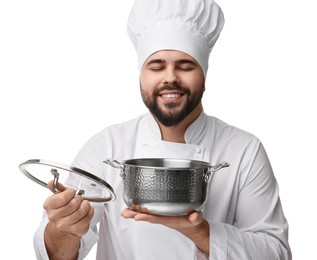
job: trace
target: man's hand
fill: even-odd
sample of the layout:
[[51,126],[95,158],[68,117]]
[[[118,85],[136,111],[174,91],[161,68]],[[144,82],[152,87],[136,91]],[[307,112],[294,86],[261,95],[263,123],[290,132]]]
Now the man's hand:
[[149,214],[148,210],[143,208],[143,210],[140,206],[136,205],[129,208],[124,209],[121,214],[125,218],[130,218],[136,221],[144,221],[155,224],[160,224],[176,230],[180,232],[189,238],[194,242],[196,246],[206,254],[209,255],[209,224],[204,218],[202,212],[197,212],[195,211],[183,216],[165,216]]
[[[47,213],[50,223],[54,225],[58,231],[59,231],[75,235],[80,237],[84,235],[89,229],[90,221],[93,216],[93,209],[90,204],[89,201],[85,200],[80,196],[75,196],[77,192],[73,189],[66,189],[63,187],[59,186],[63,191],[55,194],[51,196],[45,201],[43,206]],[[52,185],[51,181],[48,185]]]
[[[47,198],[43,206],[47,213],[49,222],[45,230],[45,243],[47,251],[51,259],[76,259],[80,243],[80,237],[87,233],[94,211],[89,202],[90,201],[85,200],[80,196],[76,196],[76,192],[74,189],[66,188],[59,184],[58,190],[63,190]],[[52,181],[48,185],[51,191],[53,187]]]

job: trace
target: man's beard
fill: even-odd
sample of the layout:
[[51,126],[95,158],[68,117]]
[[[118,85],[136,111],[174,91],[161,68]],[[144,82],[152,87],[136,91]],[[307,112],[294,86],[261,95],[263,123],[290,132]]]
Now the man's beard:
[[[166,126],[176,126],[182,121],[195,109],[202,99],[205,88],[204,85],[197,91],[193,93],[188,88],[177,85],[166,85],[154,91],[151,95],[143,90],[141,85],[141,93],[143,101],[146,106],[156,119],[161,123]],[[159,106],[157,100],[159,93],[164,90],[178,90],[183,92],[187,97],[186,101],[182,108],[179,111],[178,106],[179,106],[177,102],[170,102],[164,105],[164,110]]]

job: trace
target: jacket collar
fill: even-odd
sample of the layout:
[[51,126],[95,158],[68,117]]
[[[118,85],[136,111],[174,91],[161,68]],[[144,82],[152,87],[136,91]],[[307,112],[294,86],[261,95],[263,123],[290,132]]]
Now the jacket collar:
[[[197,145],[201,143],[206,132],[207,115],[203,112],[199,115],[199,116],[187,129],[185,133],[185,140],[186,144],[193,144]],[[156,121],[153,116],[149,113],[145,115],[145,127],[147,136],[153,140],[151,141],[156,141],[161,140],[161,134],[160,129]]]

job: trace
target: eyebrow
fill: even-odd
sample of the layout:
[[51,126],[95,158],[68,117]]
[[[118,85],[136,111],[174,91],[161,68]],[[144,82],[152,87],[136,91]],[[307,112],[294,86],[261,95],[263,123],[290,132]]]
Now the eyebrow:
[[[190,64],[195,65],[197,64],[193,61],[189,59],[179,59],[181,60],[176,60],[176,62],[175,63],[180,65],[183,64]],[[152,60],[151,60],[146,64],[147,66],[153,64],[161,64],[166,63],[166,60],[162,59],[154,59]]]
[[150,60],[146,65],[156,64],[157,63],[161,64],[166,63],[166,61],[162,59],[152,59],[154,60]]
[[178,60],[177,59],[176,64],[190,64],[195,65],[197,64],[193,61],[188,59],[180,59],[182,60]]

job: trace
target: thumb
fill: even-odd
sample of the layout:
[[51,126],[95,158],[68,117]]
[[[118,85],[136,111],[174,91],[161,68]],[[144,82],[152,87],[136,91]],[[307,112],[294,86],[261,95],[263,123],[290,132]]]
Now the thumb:
[[[51,190],[51,191],[55,193],[54,190],[54,181],[52,180],[53,181],[49,181],[47,184],[47,188]],[[65,186],[60,183],[57,184],[57,188],[59,191],[63,191],[67,188]]]
[[195,226],[196,226],[200,225],[203,221],[204,217],[203,219],[203,215],[201,211],[199,212],[195,212],[191,213],[188,217],[189,221]]

